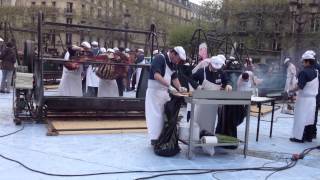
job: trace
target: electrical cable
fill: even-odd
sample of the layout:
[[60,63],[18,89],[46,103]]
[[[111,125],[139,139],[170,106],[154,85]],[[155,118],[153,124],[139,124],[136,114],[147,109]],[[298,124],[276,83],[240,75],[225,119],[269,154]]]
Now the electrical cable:
[[4,135],[0,135],[0,138],[6,137],[17,133],[25,129],[23,128],[26,126],[22,125],[23,126],[19,129],[15,131]]
[[[144,173],[164,173],[162,174],[157,174],[152,176],[146,177],[137,178],[136,180],[141,180],[150,179],[158,177],[168,176],[187,175],[196,175],[212,173],[225,172],[250,171],[274,171],[266,177],[266,180],[271,176],[276,173],[293,167],[297,164],[298,160],[302,159],[313,150],[320,149],[320,145],[315,147],[308,148],[304,150],[299,154],[293,154],[291,158],[291,162],[288,163],[284,166],[277,167],[273,167],[265,166],[267,163],[260,167],[242,168],[219,169],[179,169],[159,170],[155,170],[151,171],[145,170],[125,171],[103,172],[94,173],[80,174],[62,174],[50,173],[34,169],[26,165],[19,161],[10,158],[0,154],[0,157],[4,159],[15,163],[20,165],[24,168],[30,171],[41,174],[49,176],[64,177],[82,177],[87,176],[108,175],[121,174]],[[0,136],[1,137],[6,137],[18,133],[24,129],[24,124],[20,129],[14,132],[4,135]],[[180,172],[182,171],[192,171],[190,172]],[[281,158],[284,159],[289,159],[287,158]]]

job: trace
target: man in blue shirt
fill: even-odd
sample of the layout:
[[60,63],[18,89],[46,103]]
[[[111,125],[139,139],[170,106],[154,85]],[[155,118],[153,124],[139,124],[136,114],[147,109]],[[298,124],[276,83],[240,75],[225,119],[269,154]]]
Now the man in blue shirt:
[[186,60],[186,55],[185,51],[182,46],[177,46],[170,50],[165,54],[157,54],[151,64],[150,74],[148,82],[148,86],[146,94],[145,107],[146,118],[148,130],[149,137],[153,146],[159,137],[161,133],[163,127],[164,121],[164,104],[171,99],[170,98],[168,90],[174,93],[177,92],[177,88],[181,92],[185,92],[187,88],[181,87],[177,74],[175,71],[175,66]]

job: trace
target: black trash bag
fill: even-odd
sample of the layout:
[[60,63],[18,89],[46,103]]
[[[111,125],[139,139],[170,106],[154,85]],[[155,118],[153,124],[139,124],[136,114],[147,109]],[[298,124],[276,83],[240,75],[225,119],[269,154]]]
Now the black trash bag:
[[179,97],[172,96],[170,101],[167,102],[164,106],[164,111],[165,115],[164,120],[164,125],[161,133],[159,138],[154,146],[154,151],[156,155],[168,157],[173,156],[174,156],[180,152],[180,148],[178,142],[178,135],[177,128],[178,116],[180,108],[184,100],[183,98]]

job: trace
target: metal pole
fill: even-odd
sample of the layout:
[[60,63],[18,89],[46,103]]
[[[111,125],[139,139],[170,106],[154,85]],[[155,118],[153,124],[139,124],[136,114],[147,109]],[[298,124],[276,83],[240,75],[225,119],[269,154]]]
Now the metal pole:
[[[125,39],[124,37],[125,45],[124,45],[126,49],[128,46],[128,33],[126,30],[125,35]],[[129,28],[128,23],[125,24],[125,29],[128,30]]]

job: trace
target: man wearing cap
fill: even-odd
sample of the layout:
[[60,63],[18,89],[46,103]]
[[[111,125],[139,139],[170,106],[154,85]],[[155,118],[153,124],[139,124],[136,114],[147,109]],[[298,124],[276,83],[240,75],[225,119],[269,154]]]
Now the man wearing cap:
[[[83,96],[82,85],[82,79],[81,75],[83,71],[83,67],[81,64],[78,69],[72,70],[67,69],[64,65],[63,70],[62,77],[58,88],[60,97],[61,96]],[[65,60],[69,60],[73,57],[77,56],[77,54],[91,54],[91,46],[88,42],[84,41],[85,42],[82,42],[80,47],[73,45],[72,47],[68,47],[68,51],[66,53],[64,57]]]
[[[137,52],[136,58],[136,62],[134,62],[138,65],[144,64],[145,63],[144,56],[144,50],[142,49],[138,49]],[[138,87],[141,74],[142,68],[138,68],[140,67],[136,68],[136,79],[135,90],[138,90]]]
[[[232,89],[228,78],[226,74],[222,70],[222,68],[225,63],[225,59],[221,56],[213,56],[210,60],[208,66],[200,69],[192,75],[193,79],[200,84],[198,87],[193,87],[199,89],[217,91],[222,90],[231,91]],[[200,130],[204,130],[213,133],[214,131],[215,123],[214,123],[216,118],[218,107],[217,105],[197,105],[195,109],[195,118],[198,124],[199,124]]]
[[298,74],[298,82],[295,88],[291,89],[290,92],[294,92],[298,91],[297,99],[295,105],[294,118],[294,122],[292,134],[292,138],[290,138],[290,141],[295,142],[302,143],[305,141],[311,142],[313,137],[312,136],[312,127],[314,123],[314,117],[316,105],[316,96],[318,93],[319,82],[318,79],[318,73],[314,66],[315,64],[315,59],[314,54],[307,51],[302,56],[302,61],[304,69]]
[[186,55],[185,51],[182,46],[177,46],[170,50],[165,54],[157,54],[151,64],[150,74],[148,82],[148,86],[146,94],[145,107],[146,119],[148,130],[148,134],[152,145],[154,145],[159,137],[163,127],[164,121],[164,104],[170,100],[168,90],[172,92],[177,92],[177,89],[182,92],[186,92],[186,88],[181,87],[177,74],[175,71],[175,65],[181,62],[186,60]]
[[[98,88],[99,84],[99,78],[95,75],[96,67],[94,67],[91,65],[89,65],[86,71],[86,92],[85,96],[92,97],[97,97]],[[99,45],[97,41],[93,41],[91,44],[92,49],[91,50],[93,54],[93,56],[97,56],[100,54],[100,50]]]
[[1,82],[0,93],[10,93],[10,89],[12,78],[13,73],[14,69],[14,65],[16,61],[16,55],[15,53],[13,44],[10,42],[9,41],[6,45],[6,47],[3,52],[0,56],[1,61],[0,68],[2,71],[2,78]]

